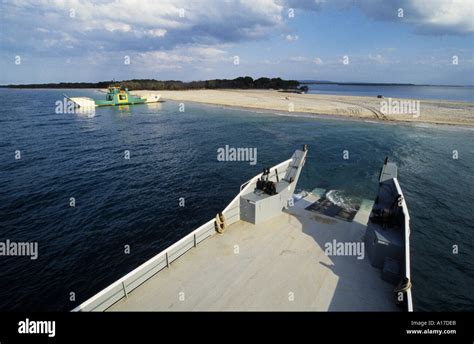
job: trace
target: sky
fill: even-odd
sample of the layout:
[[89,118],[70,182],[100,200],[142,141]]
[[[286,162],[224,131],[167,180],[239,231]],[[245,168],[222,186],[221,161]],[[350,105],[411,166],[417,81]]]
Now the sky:
[[94,82],[103,80],[148,79],[189,81],[244,76],[258,77],[262,76],[301,80],[326,80],[344,82],[378,82],[459,85],[474,85],[474,0],[241,0],[98,0],[0,0],[0,84],[60,82]]

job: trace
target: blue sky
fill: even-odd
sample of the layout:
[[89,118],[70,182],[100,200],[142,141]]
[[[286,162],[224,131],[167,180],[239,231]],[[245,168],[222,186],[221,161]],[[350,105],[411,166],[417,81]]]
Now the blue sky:
[[[232,78],[243,75],[339,81],[384,82],[467,85],[474,85],[474,0],[405,0],[389,1],[367,0],[242,0],[238,1],[210,0],[189,1],[179,0],[110,0],[104,1],[68,0],[4,1],[0,2],[0,84],[21,83],[96,81],[116,79],[141,78],[195,80],[218,78]],[[234,64],[235,56],[239,58],[239,64]],[[346,55],[349,63],[343,64]]]

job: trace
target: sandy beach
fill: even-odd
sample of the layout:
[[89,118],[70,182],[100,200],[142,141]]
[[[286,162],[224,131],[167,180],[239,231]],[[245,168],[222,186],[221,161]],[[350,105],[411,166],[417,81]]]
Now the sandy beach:
[[422,100],[418,103],[414,100],[391,98],[380,99],[375,97],[304,94],[286,93],[273,90],[198,90],[176,91],[143,91],[133,91],[134,94],[142,95],[152,93],[161,94],[161,100],[188,101],[217,105],[291,112],[308,113],[320,115],[327,115],[386,121],[401,121],[469,126],[474,126],[474,102],[459,102],[439,100]]

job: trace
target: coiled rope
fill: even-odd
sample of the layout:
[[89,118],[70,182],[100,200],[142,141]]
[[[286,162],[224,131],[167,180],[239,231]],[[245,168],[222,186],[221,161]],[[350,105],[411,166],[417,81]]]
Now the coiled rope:
[[224,216],[222,212],[221,212],[217,214],[215,218],[215,228],[218,233],[222,234],[225,230],[227,226],[227,224]]

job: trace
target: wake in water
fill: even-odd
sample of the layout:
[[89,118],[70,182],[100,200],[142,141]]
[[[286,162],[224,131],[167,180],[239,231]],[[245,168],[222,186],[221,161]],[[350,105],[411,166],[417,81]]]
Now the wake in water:
[[349,195],[343,191],[339,190],[329,190],[325,195],[326,198],[333,203],[341,207],[342,208],[352,211],[356,211],[358,210],[360,206],[361,200],[355,197]]

